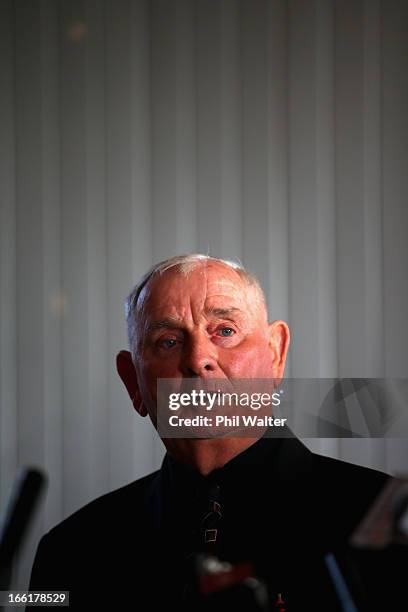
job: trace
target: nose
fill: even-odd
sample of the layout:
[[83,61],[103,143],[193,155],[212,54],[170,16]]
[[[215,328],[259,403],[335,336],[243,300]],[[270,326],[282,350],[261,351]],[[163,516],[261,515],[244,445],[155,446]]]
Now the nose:
[[185,377],[211,377],[217,369],[217,357],[216,348],[209,338],[208,339],[204,333],[200,332],[194,335],[194,337],[190,337],[189,341],[185,343],[182,358],[182,370]]

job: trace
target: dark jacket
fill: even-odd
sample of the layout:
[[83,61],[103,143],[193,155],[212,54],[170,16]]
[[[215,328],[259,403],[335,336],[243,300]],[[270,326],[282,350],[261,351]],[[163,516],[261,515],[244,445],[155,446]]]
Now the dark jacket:
[[280,592],[287,601],[287,610],[340,610],[324,561],[325,555],[330,551],[342,556],[349,537],[389,477],[376,471],[314,454],[295,438],[274,439],[263,438],[206,479],[166,455],[161,470],[95,500],[49,531],[40,541],[32,572],[30,589],[70,590],[70,610],[100,609],[125,610],[161,609],[166,610],[197,609],[197,605],[179,603],[191,579],[191,553],[197,552],[197,543],[193,534],[198,521],[197,500],[209,484],[216,483],[219,487],[222,512],[217,556],[234,564],[250,560],[255,574],[267,583],[272,604]]

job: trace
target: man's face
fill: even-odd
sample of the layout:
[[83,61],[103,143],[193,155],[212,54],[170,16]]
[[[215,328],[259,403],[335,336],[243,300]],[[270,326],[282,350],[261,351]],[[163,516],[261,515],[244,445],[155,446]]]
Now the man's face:
[[268,325],[266,312],[264,304],[255,288],[249,285],[230,267],[214,262],[200,264],[186,276],[175,270],[170,270],[150,282],[140,297],[144,316],[138,331],[142,334],[139,359],[135,362],[141,399],[148,405],[155,402],[157,378],[192,378],[196,377],[224,379],[257,378],[279,378],[283,375],[284,359],[280,326],[275,324]]
[[[130,353],[121,351],[117,358],[118,370],[136,409],[143,416],[149,415],[156,427],[156,396],[157,380],[161,378],[183,379],[199,377],[203,379],[274,379],[278,381],[282,379],[289,340],[289,331],[285,322],[278,321],[268,324],[264,302],[255,288],[249,285],[230,267],[217,262],[207,262],[198,264],[186,277],[174,268],[154,278],[146,286],[139,297],[138,306],[140,317],[138,324],[139,347],[136,357],[132,359]],[[211,458],[222,455],[229,459],[251,443],[251,439],[235,439],[230,437],[214,439],[163,438],[168,451],[178,459],[192,464],[204,473],[215,467]]]

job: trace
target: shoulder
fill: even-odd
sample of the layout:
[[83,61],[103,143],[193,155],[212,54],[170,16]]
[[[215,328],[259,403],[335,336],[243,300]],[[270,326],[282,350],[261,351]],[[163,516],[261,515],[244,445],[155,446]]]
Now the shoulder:
[[353,464],[340,460],[312,453],[313,478],[317,489],[316,497],[321,500],[319,515],[322,524],[326,523],[340,535],[352,532],[366,514],[386,484],[393,477],[385,473],[369,468]]
[[58,541],[62,539],[68,541],[72,538],[77,539],[79,534],[88,538],[102,530],[105,534],[108,530],[124,528],[135,521],[142,520],[142,516],[147,510],[150,495],[159,471],[157,471],[122,487],[97,498],[76,511],[54,527],[43,537],[43,541]]
[[[102,496],[92,501],[72,514],[45,534],[39,542],[31,574],[30,588],[39,589],[79,589],[85,579],[91,584],[104,583],[114,571],[116,567],[123,572],[123,547],[130,552],[136,548],[136,543],[141,544],[141,535],[148,532],[149,501],[159,472],[156,472]],[[114,558],[115,564],[106,561]]]
[[293,437],[282,440],[277,455],[272,459],[276,463],[279,474],[291,482],[302,483],[311,488],[312,483],[328,492],[332,489],[339,491],[349,490],[354,487],[358,487],[362,494],[380,489],[391,476],[383,472],[351,463],[346,461],[318,454],[308,449],[304,442],[297,438]]
[[345,486],[350,487],[354,485],[364,485],[364,490],[380,489],[391,476],[383,472],[377,470],[330,457],[312,453],[312,463],[315,473],[322,482],[327,486]]

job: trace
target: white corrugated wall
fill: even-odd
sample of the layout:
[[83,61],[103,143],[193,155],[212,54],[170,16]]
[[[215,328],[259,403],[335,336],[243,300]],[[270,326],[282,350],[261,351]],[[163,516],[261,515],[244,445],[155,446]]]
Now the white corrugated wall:
[[[271,318],[286,318],[293,332],[288,374],[300,377],[407,377],[408,247],[408,3],[404,0],[105,0],[0,0],[0,401],[0,504],[4,507],[18,465],[43,465],[52,482],[19,570],[20,587],[26,581],[38,535],[87,501],[158,467],[163,452],[148,423],[135,416],[115,371],[115,353],[126,344],[122,301],[135,281],[155,261],[181,252],[198,251],[241,260],[259,277],[267,293]],[[314,440],[313,449],[392,471],[408,467],[408,443],[401,441]]]

